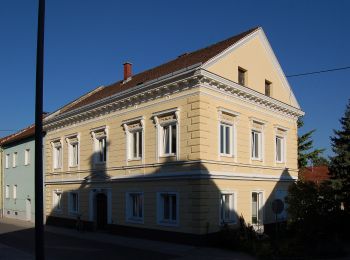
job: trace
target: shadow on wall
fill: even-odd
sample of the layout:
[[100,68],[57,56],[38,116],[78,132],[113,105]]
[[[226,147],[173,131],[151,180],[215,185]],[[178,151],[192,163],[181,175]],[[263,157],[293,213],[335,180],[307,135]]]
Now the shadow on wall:
[[[225,224],[239,227],[239,213],[234,210],[241,207],[236,192],[237,188],[221,191],[217,185],[219,176],[211,179],[208,169],[200,162],[177,161],[172,157],[163,158],[163,163],[156,165],[147,165],[147,169],[151,168],[150,172],[144,173],[144,167],[114,167],[110,164],[109,170],[103,162],[103,156],[96,151],[89,159],[91,169],[88,176],[76,183],[80,184],[79,188],[71,189],[72,184],[62,184],[58,190],[52,192],[54,206],[47,219],[47,224],[52,224],[87,230],[106,229],[118,234],[182,242],[198,240],[198,235],[205,235],[219,231]],[[287,169],[285,169],[276,183],[270,196],[266,199],[263,190],[257,190],[248,195],[251,199],[251,219],[245,220],[254,223],[257,230],[262,228],[263,224],[273,223],[275,218],[271,208],[273,201],[278,198],[283,201],[287,193],[288,185],[292,179]],[[286,221],[286,209],[277,216],[279,221]],[[255,180],[257,188],[261,181]],[[106,143],[107,151],[110,144]],[[240,180],[231,180],[239,183],[241,181]]]

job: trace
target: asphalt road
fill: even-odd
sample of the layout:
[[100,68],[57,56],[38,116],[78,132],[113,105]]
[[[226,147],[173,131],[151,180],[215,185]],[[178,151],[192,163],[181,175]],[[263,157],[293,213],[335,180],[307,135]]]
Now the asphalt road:
[[[120,246],[112,244],[84,239],[49,232],[45,232],[45,247],[46,259],[64,260],[72,259],[77,260],[82,259],[86,260],[91,259],[97,259],[102,256],[103,260],[112,259],[169,259],[176,258],[176,256],[150,251]],[[34,255],[34,228],[30,227],[25,228],[14,224],[0,223],[0,244],[13,248],[32,256]],[[1,253],[7,251],[0,248],[0,259],[19,259],[23,258],[19,254],[15,254],[11,257],[8,252],[6,256]]]

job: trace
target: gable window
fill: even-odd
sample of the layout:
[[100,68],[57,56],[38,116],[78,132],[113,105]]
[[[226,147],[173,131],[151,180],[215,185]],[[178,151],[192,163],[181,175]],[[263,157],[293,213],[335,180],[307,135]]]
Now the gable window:
[[61,205],[62,195],[62,191],[58,190],[54,190],[53,193],[53,210],[56,211],[61,211],[62,207]]
[[13,199],[17,199],[17,185],[13,185]]
[[17,165],[17,152],[14,152],[13,155],[12,163],[12,167],[15,168]]
[[123,125],[126,135],[126,144],[127,156],[127,160],[139,160],[143,158],[144,137],[144,121],[143,117],[138,117],[140,118],[136,118],[129,120],[123,121]]
[[107,129],[106,127],[102,127],[97,129],[92,130],[91,135],[92,133],[94,144],[94,163],[97,164],[102,164],[106,163],[107,159]]
[[259,225],[263,224],[263,193],[261,192],[252,192],[252,224],[256,224]]
[[251,133],[251,158],[253,159],[260,160],[262,157],[262,133],[258,131],[254,130],[252,130]]
[[158,193],[158,223],[160,224],[173,225],[177,225],[179,216],[178,209],[178,203],[179,205],[178,199],[178,195],[177,193],[169,192],[160,192],[162,193]]
[[62,167],[62,145],[60,141],[55,141],[57,142],[53,142],[53,168],[56,169],[61,169]]
[[6,154],[5,159],[5,168],[8,169],[9,167],[9,162],[10,154]]
[[276,136],[275,140],[276,142],[276,162],[282,163],[283,161],[284,163],[284,138],[280,136]]
[[69,206],[69,213],[74,214],[78,213],[79,211],[79,194],[76,192],[69,192],[68,202]]
[[247,70],[244,69],[240,67],[238,67],[238,83],[241,85],[246,85],[246,80],[247,82],[246,78],[247,74]]
[[157,151],[158,153],[158,157],[176,156],[178,160],[179,150],[179,109],[172,109],[165,111],[154,113],[154,119],[156,123],[157,129],[157,141],[158,147]]
[[24,156],[24,163],[25,165],[29,165],[30,163],[30,149],[25,149]]
[[68,159],[69,167],[77,167],[79,164],[79,136],[77,135],[74,135],[67,137],[66,140],[68,144]]
[[5,198],[8,199],[9,197],[9,191],[10,187],[11,186],[7,185],[5,187]]
[[272,83],[270,81],[266,80],[265,81],[265,95],[269,97],[271,97],[271,87]]
[[220,221],[222,224],[227,223],[234,223],[236,222],[236,218],[234,197],[234,193],[223,193],[221,194],[220,203]]
[[132,192],[130,193],[126,193],[126,215],[127,221],[136,222],[143,222],[143,203],[144,205],[143,198],[143,193],[137,192]]

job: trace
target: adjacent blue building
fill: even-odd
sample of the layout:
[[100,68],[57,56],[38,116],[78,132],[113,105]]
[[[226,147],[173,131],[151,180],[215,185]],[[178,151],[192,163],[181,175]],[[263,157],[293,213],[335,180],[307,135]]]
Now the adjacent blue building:
[[3,217],[19,219],[34,222],[35,218],[34,171],[34,165],[35,143],[34,139],[35,131],[35,126],[31,126],[23,130],[2,139],[0,144],[2,149],[2,183]]

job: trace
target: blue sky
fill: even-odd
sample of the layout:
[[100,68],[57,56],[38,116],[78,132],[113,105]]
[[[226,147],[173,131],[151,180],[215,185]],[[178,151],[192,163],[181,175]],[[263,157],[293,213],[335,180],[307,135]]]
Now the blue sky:
[[[122,65],[124,61],[132,61],[134,74],[170,60],[185,52],[201,48],[256,26],[262,26],[286,75],[340,67],[350,66],[350,19],[348,15],[350,8],[350,1],[341,0],[335,1],[248,1],[126,1],[104,0],[46,0],[45,48],[44,105],[45,111],[51,112],[100,85],[107,85],[122,78]],[[1,116],[0,129],[21,129],[34,121],[35,62],[36,54],[37,0],[1,0],[0,5],[0,65],[1,93],[0,112]],[[289,81],[299,102],[306,113],[304,131],[315,128],[315,146],[327,148],[327,154],[330,153],[329,137],[334,129],[339,128],[339,119],[343,114],[347,101],[350,97],[350,69],[304,77],[290,78]],[[0,132],[1,137],[12,132]]]

